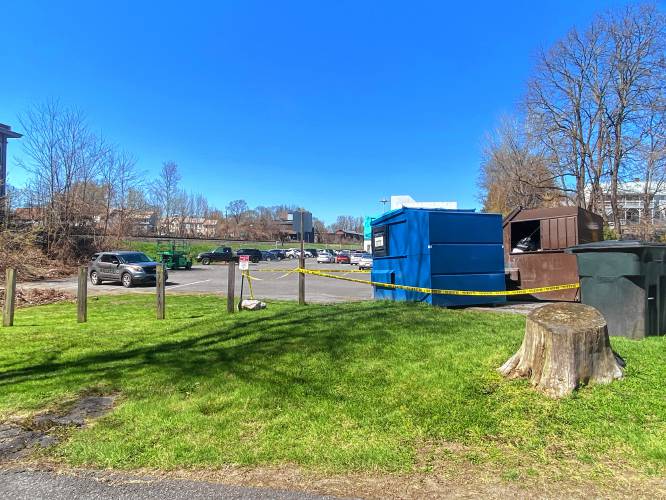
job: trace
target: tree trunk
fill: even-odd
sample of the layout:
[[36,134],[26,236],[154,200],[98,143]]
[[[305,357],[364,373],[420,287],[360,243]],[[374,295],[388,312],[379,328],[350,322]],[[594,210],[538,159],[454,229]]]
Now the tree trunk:
[[542,307],[528,314],[524,339],[520,348],[498,371],[507,378],[529,378],[533,386],[550,397],[558,398],[566,396],[582,384],[595,383],[608,383],[623,376],[622,368],[623,364],[611,349],[605,320],[594,307],[575,303],[554,303]]

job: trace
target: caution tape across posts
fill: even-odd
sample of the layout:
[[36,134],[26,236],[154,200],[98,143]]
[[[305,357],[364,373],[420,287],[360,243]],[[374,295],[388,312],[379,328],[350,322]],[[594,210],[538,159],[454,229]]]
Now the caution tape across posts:
[[518,290],[500,291],[479,291],[457,290],[436,289],[369,281],[342,276],[338,276],[317,270],[297,268],[294,272],[347,281],[365,284],[378,287],[393,289],[398,289],[429,294],[465,296],[505,296],[528,295],[562,290],[575,289],[580,287],[579,283],[566,284]]
[[[319,271],[327,273],[340,273],[344,274],[351,273],[357,273],[368,274],[372,272],[370,270],[352,269],[347,270],[343,269],[310,269],[314,271]],[[288,270],[275,268],[264,268],[262,269],[253,269],[254,272],[260,272],[283,273],[285,272],[290,273],[295,272],[299,272],[299,268],[289,269]]]

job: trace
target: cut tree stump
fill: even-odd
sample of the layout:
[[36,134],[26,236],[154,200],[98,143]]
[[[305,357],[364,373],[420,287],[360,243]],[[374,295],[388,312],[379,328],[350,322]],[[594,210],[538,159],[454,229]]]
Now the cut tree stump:
[[606,322],[601,314],[591,306],[575,303],[556,303],[546,305],[531,312],[527,318],[525,335],[520,349],[498,369],[507,378],[529,378],[533,386],[550,397],[558,398],[566,396],[582,384],[595,383],[608,383],[623,377],[622,362],[613,352],[610,345]]

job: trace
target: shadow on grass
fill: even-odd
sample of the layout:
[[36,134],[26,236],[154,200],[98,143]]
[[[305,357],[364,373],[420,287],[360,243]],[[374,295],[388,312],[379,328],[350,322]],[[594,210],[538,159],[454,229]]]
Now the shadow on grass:
[[[285,308],[275,311],[263,311],[253,316],[247,314],[223,315],[197,320],[163,333],[165,340],[156,344],[152,343],[154,337],[146,338],[128,339],[126,333],[119,335],[119,345],[104,351],[86,354],[70,360],[58,360],[61,353],[48,353],[46,358],[32,365],[6,370],[0,373],[0,387],[15,387],[20,384],[41,385],[70,387],[77,384],[83,387],[102,382],[116,384],[128,383],[128,377],[136,377],[145,379],[164,380],[176,385],[196,380],[219,379],[231,375],[247,382],[280,391],[298,385],[322,395],[328,394],[329,388],[327,373],[330,369],[344,370],[346,361],[354,357],[351,353],[360,344],[366,344],[371,335],[373,349],[381,350],[388,337],[385,333],[386,325],[392,321],[394,315],[388,308],[370,304],[337,307],[323,306],[310,306],[306,308]],[[303,370],[301,365],[318,356],[325,356],[325,366],[322,372]],[[178,340],[168,340],[175,335],[186,337]]]

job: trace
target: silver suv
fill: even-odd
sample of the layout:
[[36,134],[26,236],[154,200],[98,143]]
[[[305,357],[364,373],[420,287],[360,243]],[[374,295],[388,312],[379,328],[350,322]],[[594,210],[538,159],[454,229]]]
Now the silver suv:
[[[105,281],[111,281],[120,282],[124,287],[129,288],[136,284],[148,283],[152,284],[156,282],[156,269],[159,264],[153,261],[143,253],[132,251],[114,251],[97,253],[92,256],[89,268],[89,274],[90,280],[93,285],[98,285]],[[168,276],[165,268],[165,282]]]

